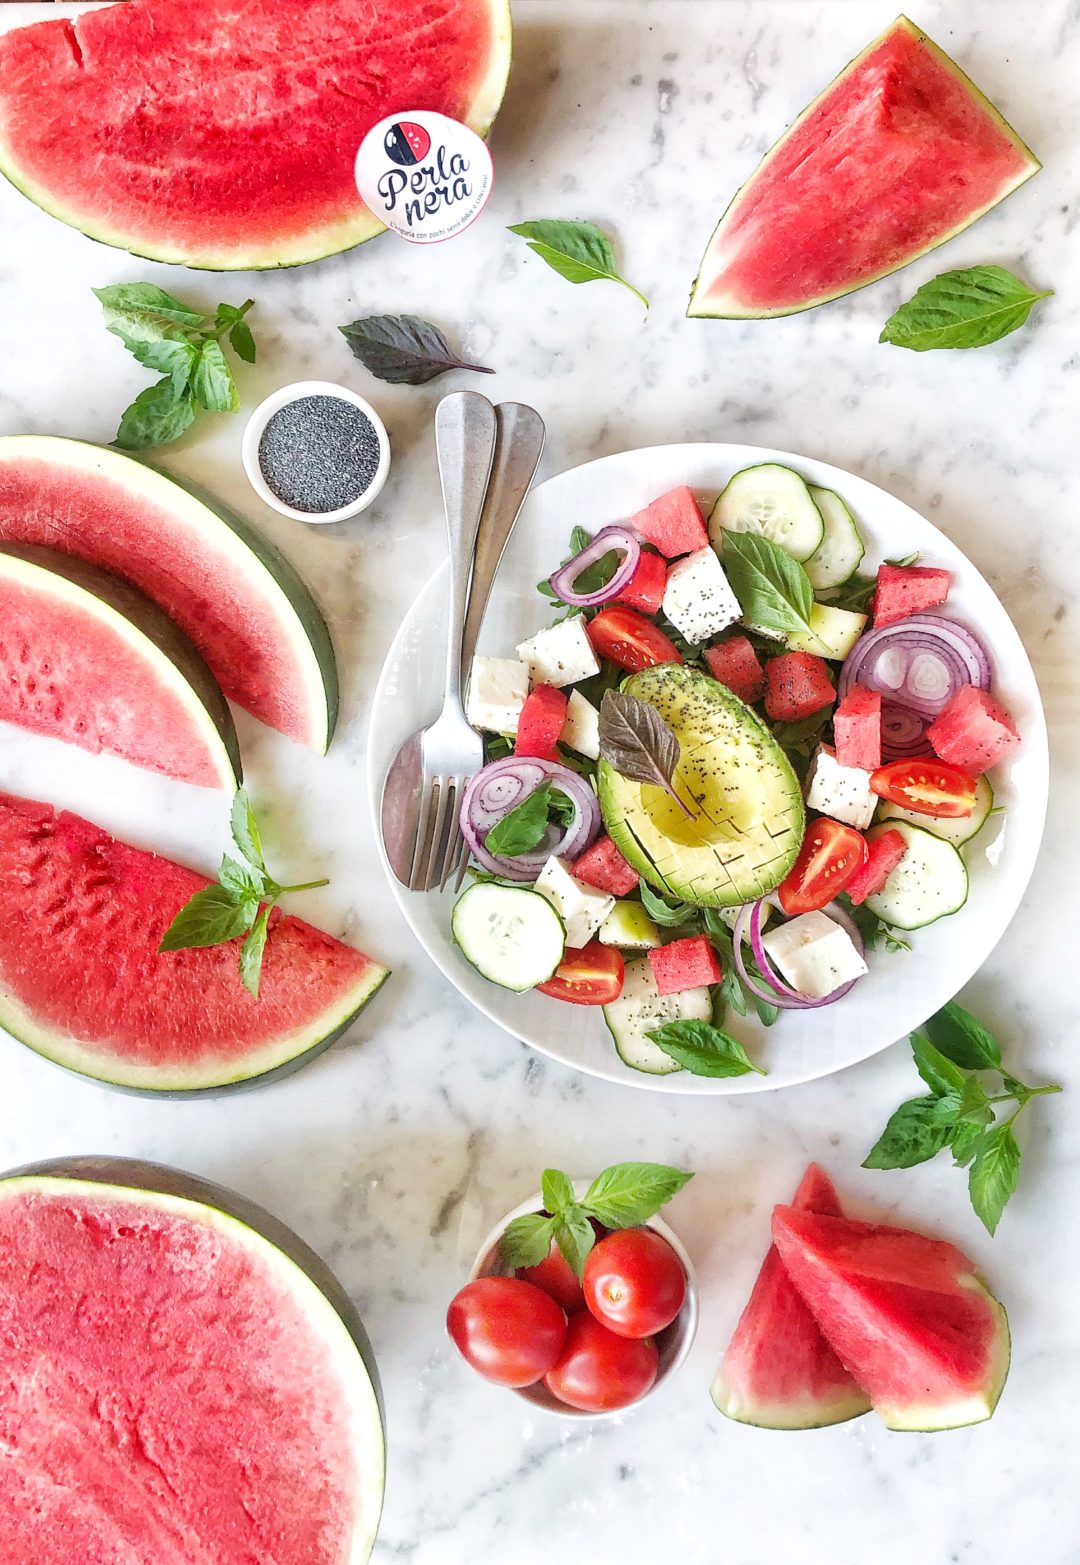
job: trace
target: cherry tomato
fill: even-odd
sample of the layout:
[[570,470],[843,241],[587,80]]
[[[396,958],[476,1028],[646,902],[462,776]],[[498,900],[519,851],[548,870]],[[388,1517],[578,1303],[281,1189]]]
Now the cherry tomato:
[[492,1276],[475,1279],[460,1290],[452,1300],[447,1313],[447,1329],[455,1345],[472,1368],[487,1379],[502,1386],[521,1387],[538,1382],[558,1361],[566,1339],[566,1314],[550,1295],[528,1282],[512,1277]]
[[598,656],[630,672],[636,672],[663,663],[682,663],[682,658],[672,642],[661,630],[636,611],[620,605],[602,609],[589,623],[586,631]]
[[647,1338],[669,1326],[681,1309],[686,1293],[686,1274],[678,1255],[662,1237],[646,1228],[632,1228],[611,1233],[591,1250],[584,1265],[584,1292],[588,1310],[611,1331],[625,1338]]
[[545,1384],[555,1397],[569,1405],[585,1411],[610,1411],[630,1405],[646,1393],[655,1381],[658,1369],[657,1345],[650,1339],[633,1339],[619,1336],[600,1323],[591,1313],[585,1311],[570,1318],[563,1355],[545,1377]]
[[585,1307],[585,1299],[581,1281],[560,1251],[556,1242],[552,1240],[548,1256],[534,1267],[518,1269],[517,1275],[550,1295],[569,1313],[577,1312]]
[[866,860],[868,851],[864,838],[853,828],[824,816],[810,821],[795,865],[778,890],[778,898],[783,911],[790,916],[823,908],[840,892]]
[[900,806],[931,817],[944,818],[963,818],[971,815],[976,797],[977,778],[959,767],[929,756],[898,760],[879,767],[870,777],[870,787],[874,793]]
[[554,976],[537,987],[540,993],[577,1005],[605,1005],[616,999],[621,992],[624,978],[624,960],[618,948],[605,946],[599,940],[593,940],[580,949],[568,949]]

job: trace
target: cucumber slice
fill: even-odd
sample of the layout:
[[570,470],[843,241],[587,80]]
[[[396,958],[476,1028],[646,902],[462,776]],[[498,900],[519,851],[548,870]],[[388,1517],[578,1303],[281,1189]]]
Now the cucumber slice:
[[660,1075],[672,1073],[683,1068],[646,1036],[646,1032],[670,1021],[686,1019],[712,1020],[712,998],[708,988],[699,988],[668,996],[658,995],[651,967],[646,959],[626,964],[622,991],[618,999],[603,1007],[604,1019],[613,1037],[618,1054],[627,1066],[645,1073]]
[[833,491],[810,485],[809,492],[823,519],[824,535],[817,549],[803,564],[814,590],[837,586],[848,581],[857,569],[865,553],[865,547],[852,514],[842,499]]
[[453,938],[468,961],[487,979],[509,990],[522,993],[552,978],[562,961],[565,949],[565,927],[559,915],[543,895],[530,888],[478,883],[467,889],[454,905],[451,923]]
[[709,517],[709,534],[715,549],[722,551],[722,530],[756,533],[779,545],[796,560],[803,561],[811,557],[823,542],[825,527],[822,515],[811,496],[810,490],[799,474],[784,466],[770,463],[745,469],[735,474],[717,500]]
[[971,815],[963,818],[938,818],[927,816],[883,800],[877,813],[877,821],[904,821],[921,828],[958,847],[973,838],[985,823],[994,805],[993,790],[985,775],[980,775],[977,780],[975,804]]
[[865,906],[888,925],[905,930],[921,928],[959,910],[968,898],[968,877],[966,867],[957,848],[929,830],[900,820],[889,820],[868,832],[870,839],[889,829],[896,829],[904,837],[907,850],[904,857],[890,875],[882,891],[865,898]]

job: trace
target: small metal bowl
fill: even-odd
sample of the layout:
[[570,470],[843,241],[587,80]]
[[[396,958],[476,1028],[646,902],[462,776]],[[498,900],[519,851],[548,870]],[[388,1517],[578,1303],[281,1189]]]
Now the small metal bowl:
[[[390,442],[383,420],[368,401],[347,387],[331,382],[312,380],[288,384],[264,399],[249,416],[242,438],[242,461],[248,479],[259,498],[282,515],[311,524],[320,525],[344,521],[358,514],[372,504],[383,488],[390,467]],[[288,403],[312,396],[333,397],[351,404],[363,413],[371,423],[379,443],[379,460],[373,480],[359,497],[347,506],[324,512],[303,511],[290,506],[280,499],[267,484],[260,465],[259,450],[263,434],[270,419]]]

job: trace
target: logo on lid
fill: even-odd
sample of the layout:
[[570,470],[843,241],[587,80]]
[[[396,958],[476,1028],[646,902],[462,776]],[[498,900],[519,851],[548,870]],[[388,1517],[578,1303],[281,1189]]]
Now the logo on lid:
[[412,243],[437,243],[454,236],[471,225],[485,205],[492,187],[494,170],[491,155],[483,139],[465,125],[442,114],[418,110],[385,118],[367,133],[356,156],[355,174],[358,191],[365,204],[386,227]]

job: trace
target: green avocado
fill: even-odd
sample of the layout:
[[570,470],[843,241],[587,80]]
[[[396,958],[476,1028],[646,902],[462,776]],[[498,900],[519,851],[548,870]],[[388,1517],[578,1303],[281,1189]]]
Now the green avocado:
[[804,835],[805,815],[799,781],[780,747],[753,711],[722,684],[706,674],[678,664],[661,664],[633,676],[622,686],[627,693],[653,706],[671,727],[681,747],[674,779],[675,790],[691,811],[689,817],[662,787],[629,780],[602,759],[598,773],[598,793],[606,829],[623,856],[649,884],[676,898],[700,905],[723,907],[754,900],[773,890],[792,868]]

